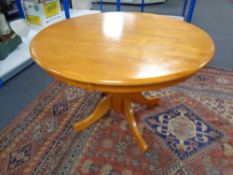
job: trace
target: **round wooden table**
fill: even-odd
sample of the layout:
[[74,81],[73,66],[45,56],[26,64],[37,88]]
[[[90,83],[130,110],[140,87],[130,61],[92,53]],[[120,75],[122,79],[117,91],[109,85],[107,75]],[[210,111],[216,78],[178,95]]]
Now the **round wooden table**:
[[195,26],[175,19],[158,15],[142,13],[131,13],[113,12],[111,13],[104,13],[79,17],[63,21],[55,24],[43,30],[35,36],[30,45],[30,51],[33,59],[52,76],[66,83],[91,90],[102,91],[106,94],[99,103],[93,113],[84,120],[74,124],[74,130],[80,131],[86,128],[90,125],[95,122],[111,109],[124,114],[141,150],[146,151],[148,147],[140,133],[135,120],[134,113],[131,107],[132,102],[149,105],[158,105],[159,99],[145,99],[141,93],[143,91],[159,89],[174,85],[185,80],[195,74],[211,60],[215,51],[214,43],[207,33]]

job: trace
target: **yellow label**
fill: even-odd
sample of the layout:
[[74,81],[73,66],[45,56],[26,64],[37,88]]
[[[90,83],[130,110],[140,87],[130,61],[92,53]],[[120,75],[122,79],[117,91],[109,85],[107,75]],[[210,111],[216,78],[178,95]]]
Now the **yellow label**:
[[27,19],[31,24],[40,25],[41,24],[41,20],[39,16],[35,16],[27,15]]
[[45,17],[48,18],[55,15],[59,13],[59,6],[58,1],[54,1],[56,2],[52,2],[50,3],[44,4],[44,9]]

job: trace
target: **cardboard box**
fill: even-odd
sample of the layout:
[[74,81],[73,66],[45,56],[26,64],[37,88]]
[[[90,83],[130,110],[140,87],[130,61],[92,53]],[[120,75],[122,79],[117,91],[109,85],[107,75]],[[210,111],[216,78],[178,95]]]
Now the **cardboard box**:
[[59,0],[42,0],[44,1],[35,0],[27,1],[29,0],[24,0],[23,3],[24,10],[25,16],[29,23],[33,25],[48,26],[46,25],[51,24],[60,21],[62,18],[60,4]]

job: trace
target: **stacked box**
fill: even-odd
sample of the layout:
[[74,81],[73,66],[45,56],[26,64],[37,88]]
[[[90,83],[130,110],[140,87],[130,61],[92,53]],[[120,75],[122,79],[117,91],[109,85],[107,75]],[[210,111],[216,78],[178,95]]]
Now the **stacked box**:
[[30,24],[35,25],[46,26],[49,24],[51,24],[61,20],[62,18],[59,0],[29,0],[23,0],[22,4],[23,4],[25,16],[27,20],[28,20]]

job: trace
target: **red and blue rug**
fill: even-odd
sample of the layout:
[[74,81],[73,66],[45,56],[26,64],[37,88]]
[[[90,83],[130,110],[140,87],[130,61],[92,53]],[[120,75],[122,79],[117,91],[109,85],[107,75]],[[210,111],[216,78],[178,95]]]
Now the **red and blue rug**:
[[144,92],[145,96],[159,96],[161,100],[159,107],[151,107],[135,105],[134,109],[138,124],[149,147],[149,151],[145,153],[140,152],[130,131],[127,122],[121,114],[109,113],[94,125],[82,132],[77,133],[72,130],[72,124],[90,114],[100,99],[100,94],[90,92],[65,85],[57,81],[53,82],[38,98],[23,111],[5,128],[0,133],[0,175],[27,175],[31,174],[50,175],[66,175],[70,174],[75,175],[233,175],[233,72],[207,68],[185,82],[176,86],[158,91]]

